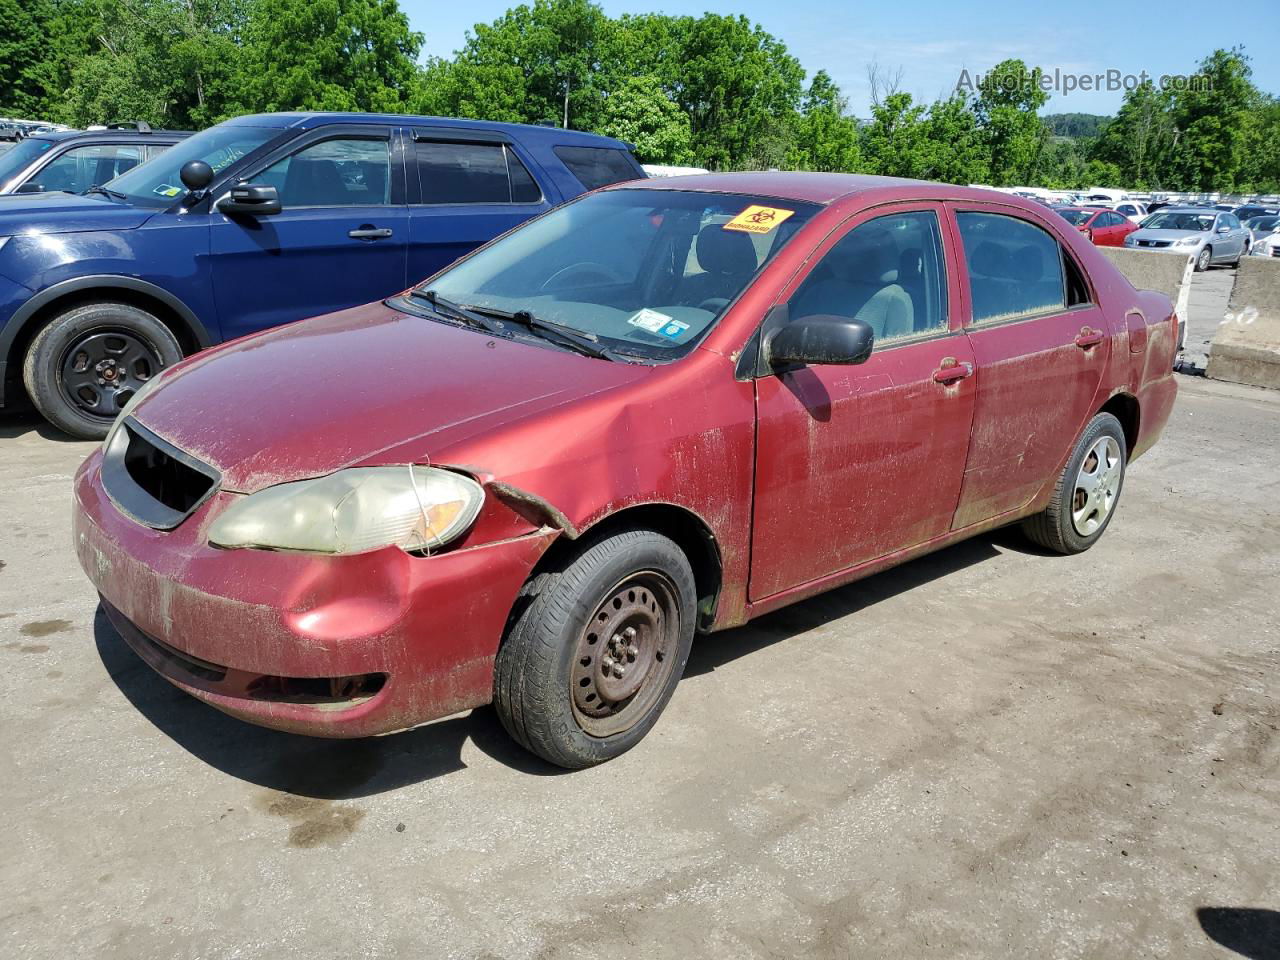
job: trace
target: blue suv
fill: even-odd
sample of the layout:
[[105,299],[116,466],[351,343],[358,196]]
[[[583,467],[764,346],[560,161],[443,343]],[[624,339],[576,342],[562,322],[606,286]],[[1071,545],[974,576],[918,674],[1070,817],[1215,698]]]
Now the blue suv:
[[480,244],[567,199],[599,186],[645,176],[625,142],[556,128],[394,115],[292,113],[240,117],[196,134],[85,196],[51,193],[0,198],[0,406],[25,392],[50,423],[79,438],[100,438],[132,394],[156,373],[193,351],[264,328],[384,298],[430,275]]

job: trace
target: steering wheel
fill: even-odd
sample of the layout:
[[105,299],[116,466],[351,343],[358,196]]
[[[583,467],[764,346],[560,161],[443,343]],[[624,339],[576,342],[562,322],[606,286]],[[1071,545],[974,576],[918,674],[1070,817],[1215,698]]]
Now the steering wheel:
[[580,284],[593,280],[606,283],[625,283],[627,279],[611,266],[593,261],[581,261],[563,267],[556,271],[543,282],[540,289],[547,290],[556,285],[573,285],[566,282],[567,276],[576,279]]

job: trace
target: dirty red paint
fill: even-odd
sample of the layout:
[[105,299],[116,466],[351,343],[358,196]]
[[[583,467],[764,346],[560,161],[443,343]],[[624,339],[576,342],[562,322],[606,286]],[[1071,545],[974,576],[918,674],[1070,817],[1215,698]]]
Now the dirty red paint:
[[[767,265],[694,351],[676,362],[653,366],[610,363],[407,316],[379,303],[277,329],[199,355],[176,367],[133,413],[151,431],[221,472],[219,490],[176,528],[162,533],[124,516],[101,486],[102,453],[89,457],[76,478],[75,537],[80,562],[140,654],[171,681],[222,710],[264,725],[323,736],[363,736],[406,727],[489,701],[494,657],[519,593],[548,550],[640,508],[686,518],[712,539],[719,570],[704,628],[720,629],[1041,509],[1081,427],[1114,396],[1132,403],[1135,457],[1156,441],[1173,405],[1174,312],[1166,297],[1136,290],[1077,231],[1050,211],[1020,198],[964,188],[839,175],[755,174],[682,178],[623,187],[748,193],[825,205]],[[781,375],[736,376],[737,362],[770,307],[791,295],[833,243],[864,219],[906,208],[935,210],[941,223],[949,309],[943,334],[876,352],[861,366],[804,367]],[[410,463],[441,465],[468,472],[489,490],[480,516],[464,538],[434,557],[413,557],[396,548],[336,557],[210,547],[209,525],[234,497],[346,467]],[[1051,315],[974,328],[965,256],[954,217],[957,209],[1005,213],[1047,229],[1082,269],[1092,302]],[[375,673],[387,676],[380,691],[342,709],[253,699],[243,692],[251,676],[332,677]],[[154,653],[145,636],[192,659],[228,667],[226,679],[212,682]],[[973,373],[945,384],[935,378],[951,359]]]

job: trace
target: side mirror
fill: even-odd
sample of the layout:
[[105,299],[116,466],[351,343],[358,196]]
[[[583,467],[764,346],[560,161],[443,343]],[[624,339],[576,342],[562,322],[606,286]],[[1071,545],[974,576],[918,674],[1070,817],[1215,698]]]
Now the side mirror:
[[208,163],[200,160],[190,160],[181,167],[179,174],[181,181],[188,190],[194,192],[206,189],[214,179],[214,171]]
[[262,184],[238,184],[231,188],[230,195],[219,202],[217,207],[220,212],[230,216],[261,216],[279,214],[283,209],[275,186]]
[[816,365],[854,365],[864,363],[871,354],[874,344],[874,331],[865,321],[834,316],[819,315],[801,318],[778,327],[767,336],[764,346],[765,360],[773,367],[791,364]]
[[1222,225],[1218,227],[1216,232],[1220,234],[1224,234],[1230,232],[1230,227],[1226,225]]
[[27,182],[16,188],[14,194],[35,194],[45,192],[44,186],[37,182]]

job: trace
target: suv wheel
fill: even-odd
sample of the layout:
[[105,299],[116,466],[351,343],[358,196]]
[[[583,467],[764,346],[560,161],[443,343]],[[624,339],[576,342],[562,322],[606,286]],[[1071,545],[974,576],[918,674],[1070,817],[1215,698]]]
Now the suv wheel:
[[171,331],[156,316],[129,304],[101,302],[77,306],[59,315],[38,332],[27,352],[23,370],[25,387],[37,409],[51,424],[80,439],[99,439],[105,436],[112,422],[133,394],[155,375],[182,358],[181,347]]
[[696,585],[687,557],[673,541],[652,531],[634,530],[608,536],[587,547],[561,570],[536,576],[525,589],[526,604],[497,653],[494,678],[494,705],[504,726],[516,741],[547,761],[571,769],[587,767],[614,758],[637,744],[659,719],[683,672],[695,631]]

